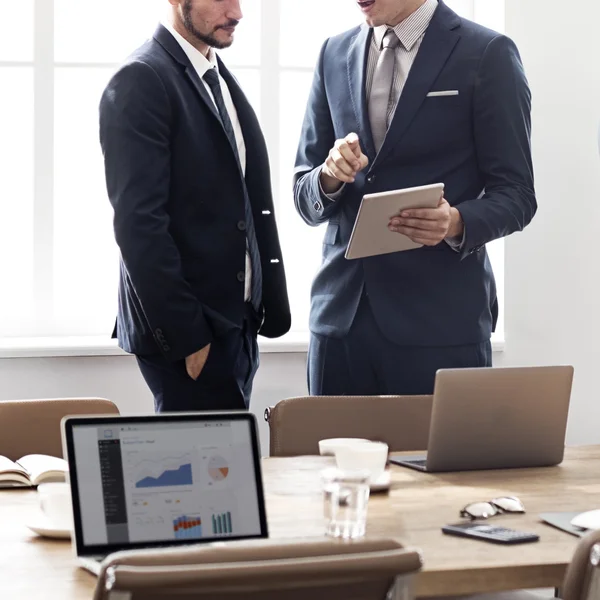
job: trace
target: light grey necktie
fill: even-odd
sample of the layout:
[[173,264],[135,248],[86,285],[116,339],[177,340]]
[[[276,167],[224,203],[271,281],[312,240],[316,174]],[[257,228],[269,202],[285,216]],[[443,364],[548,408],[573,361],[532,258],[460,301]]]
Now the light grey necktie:
[[388,114],[396,61],[396,49],[400,42],[393,29],[388,29],[384,36],[382,43],[382,49],[377,62],[373,76],[368,105],[369,116],[375,149],[379,152],[384,140],[388,126]]

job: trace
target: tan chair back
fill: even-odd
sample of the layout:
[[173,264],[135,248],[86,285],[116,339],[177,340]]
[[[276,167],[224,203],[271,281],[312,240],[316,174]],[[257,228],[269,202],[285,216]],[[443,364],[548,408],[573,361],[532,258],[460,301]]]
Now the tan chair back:
[[565,600],[600,600],[600,530],[591,532],[582,538],[578,545],[567,570],[560,595]]
[[319,455],[318,441],[322,439],[344,437],[357,437],[386,442],[392,452],[422,450],[427,448],[432,408],[433,396],[311,396],[286,399],[266,411],[265,415],[270,427],[270,456]]
[[0,401],[0,455],[5,456],[12,460],[16,460],[28,454],[43,454],[59,457],[63,456],[60,425],[63,416],[75,415],[120,414],[114,403],[106,399],[90,398],[81,399],[54,399],[34,400]]
[[285,543],[269,540],[191,547],[180,550],[135,551],[119,553],[107,558],[102,566],[95,594],[94,600],[110,600],[113,591],[115,600],[125,593],[130,600],[166,600],[187,598],[197,600],[344,600],[408,600],[413,596],[409,594],[411,578],[422,566],[421,557],[417,551],[403,548],[401,544],[393,540],[365,540],[348,543],[324,539],[317,541],[296,540]]

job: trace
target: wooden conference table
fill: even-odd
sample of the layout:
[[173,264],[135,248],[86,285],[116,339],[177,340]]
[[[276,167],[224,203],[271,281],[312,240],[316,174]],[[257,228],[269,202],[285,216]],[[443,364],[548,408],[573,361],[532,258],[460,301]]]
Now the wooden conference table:
[[[542,512],[588,510],[600,507],[600,446],[567,448],[564,462],[558,467],[547,468],[430,475],[393,466],[391,491],[387,494],[373,495],[369,503],[367,536],[395,536],[406,545],[421,548],[425,567],[417,579],[417,595],[438,596],[513,589],[555,587],[560,584],[577,542],[577,538],[541,523],[537,515]],[[96,582],[95,578],[75,565],[69,542],[43,539],[30,532],[24,524],[37,502],[35,491],[3,490],[0,494],[0,587],[2,599],[48,599],[75,600],[91,598]],[[319,475],[321,469],[331,464],[331,459],[317,457],[265,458],[263,468],[270,533],[271,538],[321,537],[323,533],[323,506]],[[459,521],[458,511],[469,502],[491,499],[502,495],[516,495],[523,501],[528,514],[496,516],[493,521],[517,529],[539,533],[541,540],[537,543],[513,547],[507,547],[442,535],[441,525]]]

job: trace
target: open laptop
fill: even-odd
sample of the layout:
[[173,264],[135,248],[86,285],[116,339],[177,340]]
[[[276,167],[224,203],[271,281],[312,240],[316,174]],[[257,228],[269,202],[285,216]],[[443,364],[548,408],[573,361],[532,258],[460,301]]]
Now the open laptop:
[[442,472],[550,466],[559,464],[563,460],[566,429],[574,369],[570,366],[451,369],[438,371],[436,375],[427,455],[390,457],[392,463],[428,472]]
[[222,413],[169,414],[140,417],[68,417],[63,420],[63,440],[65,456],[68,460],[74,518],[73,544],[81,566],[95,574],[99,573],[101,562],[108,554],[122,550],[268,537],[260,463],[259,444],[255,417],[248,412]]

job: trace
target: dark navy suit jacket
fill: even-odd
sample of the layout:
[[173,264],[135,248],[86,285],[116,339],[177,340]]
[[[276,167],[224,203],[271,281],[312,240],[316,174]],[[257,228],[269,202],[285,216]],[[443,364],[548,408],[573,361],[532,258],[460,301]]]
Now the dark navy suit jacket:
[[[517,49],[511,39],[459,17],[440,1],[413,65],[382,148],[376,157],[369,124],[365,86],[366,61],[372,33],[365,25],[327,40],[321,51],[308,104],[295,168],[295,204],[301,216],[311,226],[328,223],[323,246],[323,264],[313,284],[310,329],[315,333],[339,338],[348,332],[364,288],[378,323],[390,339],[398,344],[439,346],[478,343],[490,338],[498,312],[495,282],[484,244],[525,228],[536,212],[530,141],[530,93]],[[399,253],[350,261],[343,258],[363,194],[444,182],[446,199],[460,211],[466,230],[463,250],[457,253],[446,243]],[[336,139],[343,137],[355,131],[370,163],[335,203],[319,194],[319,171]],[[457,90],[459,95],[428,97],[429,92]]]
[[[117,333],[122,349],[140,355],[162,352],[172,362],[197,351],[228,330],[242,325],[245,313],[244,282],[246,247],[243,174],[210,96],[180,45],[163,26],[159,26],[152,39],[139,48],[113,77],[104,92],[100,106],[100,138],[104,155],[108,194],[114,210],[114,232],[122,256]],[[219,70],[227,84],[237,110],[247,149],[245,184],[251,201],[262,265],[264,320],[259,334],[269,337],[281,336],[289,330],[291,320],[283,262],[275,220],[267,149],[255,114],[234,78],[220,61]]]

